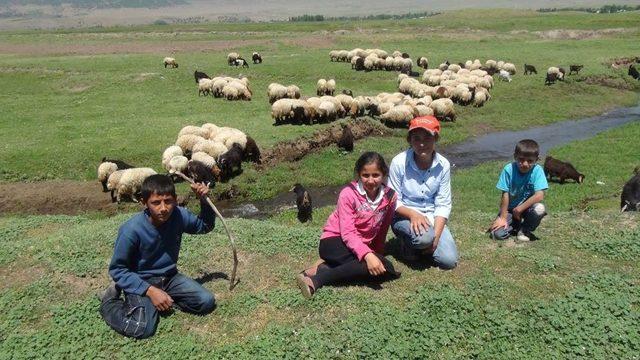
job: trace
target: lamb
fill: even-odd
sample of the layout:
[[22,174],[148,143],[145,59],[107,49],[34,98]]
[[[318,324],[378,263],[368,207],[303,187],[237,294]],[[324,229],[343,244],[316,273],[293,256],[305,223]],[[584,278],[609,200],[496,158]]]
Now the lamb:
[[570,65],[570,69],[569,74],[570,76],[574,71],[577,75],[578,74],[580,70],[585,66],[583,65],[577,65],[573,64],[575,65]]
[[561,71],[561,69],[557,67],[549,67],[547,71],[547,73],[545,81],[545,85],[549,85],[553,84],[557,80],[563,80],[564,76],[564,71]]
[[632,63],[629,67],[628,71],[628,75],[637,80],[640,80],[640,73]]
[[622,189],[621,198],[621,212],[628,211],[640,211],[640,167],[636,167],[634,170],[634,176],[626,182]]
[[98,179],[101,183],[103,188],[103,192],[108,192],[107,184],[109,176],[113,173],[118,170],[122,170],[135,167],[120,160],[110,159],[103,157],[97,171],[97,175]]
[[230,66],[235,65],[235,61],[239,56],[239,54],[235,52],[230,52],[227,57],[228,65]]
[[342,134],[337,143],[338,148],[342,149],[344,151],[348,152],[352,152],[354,147],[354,137],[352,132],[349,126],[345,125],[343,128]]
[[212,94],[213,82],[211,79],[205,78],[203,78],[199,80],[198,85],[198,96],[202,95],[206,96],[210,94]]
[[221,178],[226,181],[231,178],[233,174],[235,169],[237,168],[237,172],[241,172],[242,161],[243,157],[243,151],[239,144],[234,143],[232,147],[226,152],[218,157],[217,163],[221,171]]
[[420,67],[424,69],[428,69],[428,59],[425,57],[419,57],[417,61],[417,65]]
[[353,91],[349,89],[343,89],[341,92],[342,94],[347,95],[351,97],[353,97]]
[[482,87],[477,87],[474,94],[473,102],[475,107],[482,107],[491,97],[487,89],[486,89]]
[[149,176],[156,174],[155,170],[148,168],[130,168],[123,171],[120,175],[119,181],[117,182],[116,195],[115,201],[120,203],[123,197],[130,197],[135,202],[137,202],[136,197],[144,180]]
[[327,85],[327,81],[324,79],[320,79],[317,81],[316,92],[317,96],[321,96],[325,94],[326,93]]
[[303,223],[312,220],[312,203],[311,198],[308,191],[300,184],[297,182],[291,190],[292,193],[293,191],[296,195],[297,217],[299,221]]
[[175,59],[176,58],[169,57],[165,57],[163,61],[165,69],[168,65],[169,66],[172,68],[178,68],[178,64]]
[[248,62],[243,58],[239,57],[234,61],[234,64],[237,68],[237,66],[241,66],[244,68],[248,68],[249,66]]
[[173,157],[178,156],[183,156],[184,154],[182,150],[183,149],[178,146],[174,145],[167,147],[163,153],[162,158],[162,164],[165,169],[167,169],[169,165],[169,162]]
[[532,74],[537,74],[537,70],[536,70],[535,66],[526,64],[524,64],[524,75]]
[[259,53],[255,52],[253,52],[252,55],[252,60],[254,64],[257,64],[262,63],[262,57]]
[[334,79],[328,79],[326,83],[325,94],[323,95],[328,95],[333,96],[336,88],[336,83]]
[[210,78],[206,73],[195,70],[194,72],[194,76],[196,84],[198,84],[200,79],[207,78],[205,79],[210,79]]
[[215,165],[212,167],[210,167],[206,164],[197,160],[190,160],[187,165],[185,173],[190,177],[197,183],[205,183],[211,188],[215,187],[215,183],[219,178],[220,172]]
[[456,115],[454,106],[452,100],[448,98],[443,98],[439,99],[433,100],[429,106],[434,111],[434,115],[441,121],[450,121],[455,122]]
[[502,70],[499,71],[499,78],[503,81],[511,82],[512,81],[511,74],[507,71],[502,69]]
[[165,169],[171,174],[173,174],[178,171],[180,172],[184,172],[187,167],[187,166],[189,159],[185,158],[187,157],[181,155],[177,155],[177,156],[172,157],[169,161],[165,166]]
[[514,64],[510,63],[504,63],[500,70],[503,70],[508,71],[511,75],[515,75],[516,73],[516,68]]
[[585,176],[577,171],[573,165],[567,162],[561,161],[550,156],[546,156],[544,164],[544,170],[546,177],[550,180],[554,177],[558,177],[561,184],[564,183],[565,179],[572,179],[580,184],[583,182]]

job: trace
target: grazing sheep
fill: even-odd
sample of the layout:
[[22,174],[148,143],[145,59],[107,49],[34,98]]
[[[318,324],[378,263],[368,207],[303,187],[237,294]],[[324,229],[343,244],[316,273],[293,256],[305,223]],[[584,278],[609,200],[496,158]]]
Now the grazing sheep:
[[168,65],[169,66],[172,68],[178,68],[178,64],[175,59],[176,58],[169,57],[165,57],[163,61],[165,69]]
[[257,64],[262,63],[262,57],[259,53],[255,52],[253,52],[252,56],[252,60],[254,64]]
[[194,72],[194,76],[196,84],[198,84],[200,79],[207,78],[205,79],[210,79],[210,78],[206,73],[195,70]]
[[239,89],[235,87],[228,84],[223,87],[222,91],[223,97],[230,101],[236,100],[240,99],[240,94]]
[[511,75],[515,75],[516,73],[516,68],[514,64],[510,63],[504,63],[500,70],[503,70],[508,71]]
[[559,74],[553,73],[547,73],[545,79],[545,85],[550,85],[554,84],[556,80],[559,80]]
[[361,57],[357,57],[355,64],[355,70],[358,71],[364,71],[365,69],[365,59]]
[[248,68],[249,66],[248,62],[243,58],[239,57],[234,61],[234,64],[236,67],[241,66],[244,68]]
[[342,134],[337,143],[338,148],[344,151],[349,152],[353,151],[354,145],[354,137],[349,125],[344,125],[343,128]]
[[557,67],[549,67],[547,71],[547,74],[545,80],[545,85],[549,85],[553,84],[557,80],[563,80],[564,78],[564,71]]
[[202,136],[206,139],[211,139],[215,138],[215,137],[219,131],[220,128],[216,125],[211,123],[205,123],[200,127],[206,131],[206,136]]
[[116,202],[120,203],[123,197],[130,197],[134,202],[138,202],[135,195],[138,194],[141,186],[143,182],[148,176],[155,175],[156,171],[150,168],[130,168],[123,171],[119,179],[116,191]]
[[293,99],[299,99],[301,96],[300,88],[298,86],[294,85],[290,85],[286,87],[287,91],[287,97]]
[[336,88],[336,83],[334,79],[329,79],[328,81],[327,79],[325,93],[324,95],[328,95],[333,96]]
[[261,153],[257,144],[253,138],[249,136],[246,136],[246,142],[244,148],[243,156],[243,160],[248,160],[255,163],[260,164],[261,162]]
[[419,57],[417,61],[417,65],[420,67],[424,69],[428,69],[428,59],[425,57]]
[[474,107],[481,107],[485,104],[484,103],[491,99],[491,97],[487,89],[486,89],[482,87],[477,87],[475,90],[473,101]]
[[174,145],[167,147],[163,153],[162,158],[162,164],[165,169],[168,169],[169,163],[169,162],[173,157],[178,156],[183,156],[184,154],[182,150],[183,149],[178,146]]
[[103,157],[97,171],[97,175],[98,179],[101,183],[103,188],[103,192],[108,192],[107,184],[109,176],[114,172],[118,170],[122,170],[135,167],[120,160],[110,159]]
[[325,94],[326,93],[327,85],[327,81],[324,79],[320,79],[317,81],[316,92],[317,96],[321,96]]
[[633,77],[634,79],[639,80],[640,80],[640,74],[633,64],[632,63],[629,67],[628,71],[628,75]]
[[573,64],[575,65],[570,65],[570,69],[569,74],[570,76],[574,71],[577,75],[578,74],[580,70],[585,66],[583,65],[577,65]]
[[213,188],[220,174],[220,170],[215,170],[216,166],[209,167],[208,165],[200,161],[196,160],[190,160],[187,166],[185,171],[186,175],[190,177],[197,183],[205,183],[208,187]]
[[293,191],[296,195],[296,204],[298,211],[297,216],[298,220],[302,223],[312,220],[312,203],[311,198],[308,191],[300,184],[297,182],[291,190],[292,193]]
[[450,121],[455,122],[456,115],[454,105],[452,100],[448,98],[442,98],[440,99],[433,100],[429,106],[434,112],[434,116],[435,116],[441,121]]
[[209,131],[201,127],[189,125],[188,125],[186,126],[185,126],[179,131],[178,136],[179,137],[190,134],[205,138],[209,135]]
[[107,191],[110,191],[110,195],[111,199],[112,202],[116,202],[116,198],[115,193],[117,190],[121,177],[125,170],[117,170],[112,173],[108,176],[107,183]]
[[213,81],[207,78],[203,78],[199,80],[198,85],[198,94],[199,96],[203,95],[206,96],[213,93],[212,89],[213,87]]
[[228,150],[228,149],[222,142],[213,140],[202,140],[195,144],[192,148],[192,153],[200,152],[204,152],[209,155],[213,157],[214,159],[217,158]]
[[281,122],[285,122],[293,118],[293,113],[292,108],[293,102],[287,98],[283,98],[285,99],[280,99],[273,102],[271,115],[274,120],[276,125],[280,124]]
[[173,174],[178,171],[180,172],[184,172],[187,167],[187,166],[189,159],[188,160],[185,156],[179,155],[171,158],[165,167],[166,170],[171,174]]
[[239,54],[235,52],[230,52],[227,57],[228,65],[230,66],[235,65],[235,61],[239,56]]
[[621,200],[621,211],[640,211],[640,167],[636,167],[634,170],[634,176],[626,182],[622,189]]
[[342,94],[347,95],[353,97],[353,94],[352,90],[348,89],[343,89],[341,92]]
[[194,146],[203,141],[208,141],[204,137],[192,134],[187,134],[178,137],[175,144],[180,147],[185,155],[191,153]]
[[388,111],[380,116],[381,121],[382,121],[389,126],[397,127],[400,126],[408,126],[409,122],[415,117],[419,114],[417,109],[415,107],[408,105],[397,105],[392,108]]
[[217,165],[215,158],[205,152],[201,151],[197,152],[194,152],[191,157],[191,160],[200,162],[206,165],[207,167],[212,168]]
[[271,83],[268,87],[267,93],[269,100],[270,103],[272,104],[278,100],[280,99],[287,98],[288,96],[288,88],[283,85],[276,83]]
[[316,109],[316,116],[319,122],[331,122],[337,119],[338,115],[338,110],[335,104],[331,101],[322,101],[322,99],[320,103]]
[[227,148],[230,149],[233,144],[237,142],[243,150],[246,146],[247,141],[247,137],[245,133],[238,129],[232,128],[221,128],[219,132],[213,140],[213,141],[221,143]]
[[510,82],[512,81],[511,74],[507,71],[502,69],[502,70],[499,71],[499,76],[500,80]]
[[560,183],[564,183],[565,179],[572,179],[580,184],[584,181],[585,176],[577,171],[573,165],[567,162],[561,161],[550,156],[546,156],[544,164],[544,171],[548,180],[554,177],[558,177]]
[[526,64],[524,64],[524,75],[532,74],[537,74],[537,70],[536,70],[535,66]]
[[219,156],[217,162],[221,172],[221,179],[225,181],[230,179],[234,173],[234,169],[237,169],[237,173],[241,172],[242,161],[243,157],[243,151],[239,144],[235,143],[228,151],[223,154]]

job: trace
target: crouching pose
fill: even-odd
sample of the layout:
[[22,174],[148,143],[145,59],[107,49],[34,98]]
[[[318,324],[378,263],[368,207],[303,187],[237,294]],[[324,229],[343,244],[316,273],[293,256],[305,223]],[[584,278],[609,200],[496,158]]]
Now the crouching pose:
[[[158,313],[171,309],[174,304],[184,311],[196,314],[207,314],[215,309],[214,295],[192,279],[179,273],[177,269],[177,262],[183,233],[196,234],[207,233],[213,229],[215,218],[213,211],[205,201],[209,188],[204,184],[195,184],[190,186],[201,201],[201,214],[197,217],[189,211],[176,205],[176,196],[174,184],[167,175],[151,175],[143,183],[141,189],[145,210],[137,214],[120,227],[109,269],[109,273],[114,282],[102,293],[100,311],[105,322],[120,334],[140,339],[152,336],[155,332],[158,322]],[[124,300],[120,297],[124,290]]]
[[390,261],[383,256],[386,237],[395,209],[396,197],[395,192],[384,184],[389,170],[382,156],[374,152],[366,152],[357,160],[354,171],[357,178],[340,191],[336,209],[329,217],[324,227],[319,244],[320,261],[297,276],[297,282],[304,297],[309,298],[321,287],[327,284],[366,279],[381,276],[386,274],[393,277],[399,276]]
[[447,159],[435,151],[435,143],[439,140],[440,122],[434,116],[423,116],[411,119],[407,140],[410,145],[409,149],[395,156],[391,163],[389,186],[399,194],[396,209],[396,215],[393,220],[392,229],[400,243],[401,254],[407,261],[424,260],[431,260],[441,269],[451,269],[457,266],[458,254],[455,242],[446,224],[451,211],[450,164]]
[[542,201],[544,197],[544,191],[549,187],[542,167],[536,163],[539,157],[539,146],[534,140],[525,139],[518,142],[515,148],[514,155],[515,161],[504,166],[496,186],[502,192],[498,217],[494,221],[489,230],[491,237],[497,240],[504,240],[515,234],[518,241],[530,241],[532,233],[540,224],[543,218],[547,213]]

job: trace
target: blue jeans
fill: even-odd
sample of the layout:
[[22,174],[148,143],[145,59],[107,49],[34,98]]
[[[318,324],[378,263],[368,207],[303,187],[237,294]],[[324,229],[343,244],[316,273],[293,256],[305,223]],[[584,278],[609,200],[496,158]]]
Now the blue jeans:
[[[422,250],[431,247],[433,243],[435,235],[433,226],[430,226],[428,230],[421,235],[416,235],[411,228],[409,219],[399,216],[395,216],[392,222],[392,230],[398,239],[404,242],[404,246],[414,250]],[[454,240],[447,226],[445,226],[439,240],[437,248],[432,255],[433,259],[437,266],[443,269],[452,269],[456,267],[459,258],[457,248]]]
[[512,212],[511,210],[508,211],[507,218],[507,228],[500,228],[490,233],[491,238],[498,240],[505,240],[509,237],[511,233],[517,233],[519,230],[526,234],[534,231],[540,225],[541,221],[547,214],[544,204],[540,203],[535,203],[522,213],[521,221],[517,221],[513,219]]
[[[155,333],[159,319],[158,311],[152,303],[149,297],[125,293],[124,300],[119,297],[105,300],[101,305],[100,312],[105,322],[117,332],[125,336],[141,339],[151,337]],[[201,315],[208,314],[216,308],[214,295],[194,280],[179,273],[171,277],[153,277],[147,280],[152,285],[162,289],[173,299],[175,305],[185,312]]]

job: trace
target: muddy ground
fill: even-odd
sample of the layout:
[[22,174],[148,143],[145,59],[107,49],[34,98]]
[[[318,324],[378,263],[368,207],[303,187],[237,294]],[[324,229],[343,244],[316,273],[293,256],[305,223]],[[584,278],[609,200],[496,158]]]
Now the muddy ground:
[[[97,181],[55,180],[38,182],[0,183],[0,216],[10,214],[59,214],[76,215],[96,213],[111,216],[123,211],[134,211],[140,209],[140,205],[133,203],[126,203],[116,204],[111,202],[109,193],[103,193],[101,184]],[[311,136],[296,139],[291,141],[278,143],[272,148],[263,151],[262,157],[263,161],[257,170],[262,170],[284,162],[298,161],[306,155],[334,145],[341,133],[341,125],[335,125],[316,132]],[[355,140],[370,136],[382,136],[390,134],[389,130],[380,124],[362,119],[349,121]],[[229,193],[221,194],[224,198],[229,198]]]

